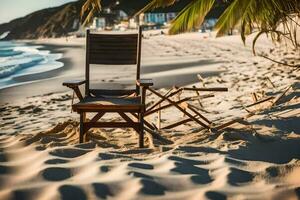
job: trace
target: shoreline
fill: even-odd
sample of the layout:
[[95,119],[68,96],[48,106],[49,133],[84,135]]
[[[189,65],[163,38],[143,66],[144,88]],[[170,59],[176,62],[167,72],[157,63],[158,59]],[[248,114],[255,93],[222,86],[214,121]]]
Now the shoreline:
[[[48,50],[52,53],[62,53],[64,56],[56,61],[60,62],[64,62],[64,67],[50,71],[24,76],[21,81],[32,79],[33,82],[23,83],[19,85],[6,88],[0,90],[0,104],[3,104],[7,102],[16,102],[31,96],[39,95],[43,95],[43,88],[47,88],[48,93],[69,91],[69,89],[62,86],[62,82],[68,80],[83,79],[84,75],[85,57],[84,42],[84,38],[69,38],[67,42],[64,38],[60,38],[56,39],[45,39],[29,41],[28,40],[20,41],[31,45],[42,45],[41,50]],[[196,74],[201,72],[205,77],[210,76],[215,76],[224,71],[219,69],[219,65],[225,64],[221,61],[216,61],[194,55],[186,57],[182,55],[183,62],[177,61],[176,56],[160,55],[153,55],[147,52],[148,48],[144,49],[142,47],[142,56],[141,75],[145,78],[153,78],[156,84],[153,87],[158,88],[172,87],[175,85],[182,86],[198,82]],[[111,68],[113,73],[107,73],[103,67],[98,67],[95,74],[97,74],[96,81],[99,86],[106,85],[110,82],[118,82],[119,80],[113,80],[115,74],[119,73],[118,68]],[[120,81],[126,85],[120,85],[112,86],[117,88],[124,87],[133,81],[126,78]],[[151,41],[152,38],[171,37],[162,35],[150,38]],[[144,41],[146,47],[149,42],[149,38]]]

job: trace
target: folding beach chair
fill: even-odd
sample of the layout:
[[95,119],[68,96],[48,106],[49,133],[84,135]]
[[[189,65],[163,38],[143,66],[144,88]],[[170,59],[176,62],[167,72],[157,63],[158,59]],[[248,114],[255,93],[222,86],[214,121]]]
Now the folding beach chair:
[[[87,29],[86,40],[86,55],[85,80],[81,81],[68,81],[63,83],[63,85],[73,89],[80,101],[77,103],[72,105],[72,109],[80,114],[80,133],[79,142],[82,143],[86,132],[92,128],[131,127],[139,133],[139,147],[144,147],[144,121],[146,88],[153,85],[152,81],[148,79],[140,80],[141,47],[142,31],[140,27],[138,33],[134,34],[101,34],[91,33]],[[134,90],[119,90],[97,89],[90,89],[90,64],[119,65],[136,65],[136,85]],[[98,121],[107,113],[118,113],[126,122],[102,122]],[[85,95],[83,96],[78,88],[80,84],[85,84]],[[88,121],[85,119],[86,113],[96,113],[92,119]],[[132,119],[133,116],[137,121]],[[128,116],[130,113],[131,117]]]

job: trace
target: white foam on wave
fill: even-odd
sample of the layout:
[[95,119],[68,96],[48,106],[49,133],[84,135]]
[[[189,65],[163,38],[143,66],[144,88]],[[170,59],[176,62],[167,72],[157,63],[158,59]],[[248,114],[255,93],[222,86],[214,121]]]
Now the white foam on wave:
[[[61,58],[62,58],[62,54],[59,53],[51,54],[51,52],[47,50],[38,50],[44,46],[27,46],[24,44],[9,42],[0,42],[0,89],[10,87],[17,84],[18,86],[20,83],[20,77],[25,76],[33,75],[34,74],[41,73],[57,69],[63,67],[64,65],[63,63],[56,61]],[[21,84],[28,83],[24,81],[22,81]]]

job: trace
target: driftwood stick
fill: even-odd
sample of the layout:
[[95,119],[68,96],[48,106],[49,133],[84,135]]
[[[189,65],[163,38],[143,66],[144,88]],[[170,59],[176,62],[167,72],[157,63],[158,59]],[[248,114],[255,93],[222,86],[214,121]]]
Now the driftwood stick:
[[[196,118],[192,116],[189,112],[185,111],[182,107],[174,103],[175,102],[167,98],[166,100],[173,104],[174,106],[182,112],[186,114],[189,117],[193,119],[193,121],[197,122],[200,125],[208,129],[209,129],[211,128]],[[160,94],[151,88],[148,89],[159,97],[162,98],[163,98],[163,95]]]
[[[200,100],[200,94],[199,91],[195,91],[196,94],[199,98],[197,100],[198,102],[200,107],[204,107],[203,106]],[[196,88],[196,86],[193,86],[193,88]]]
[[173,144],[173,143],[172,141],[165,138],[160,135],[156,132],[146,127],[144,127],[145,131],[146,131],[151,134],[153,138],[159,140],[164,143],[167,144]]
[[213,123],[205,117],[195,109],[188,104],[187,107],[193,112],[205,121],[209,124]]
[[271,100],[275,98],[272,96],[270,97],[268,97],[264,99],[258,101],[254,103],[247,106],[245,107],[247,108],[260,104]]
[[278,102],[279,101],[283,98],[286,94],[293,86],[293,84],[291,85],[281,94],[275,98],[272,104],[272,106],[276,105]]
[[259,55],[257,56],[259,56],[269,60],[278,64],[290,67],[296,68],[300,68],[300,65],[292,65],[278,61],[275,60],[271,58],[261,54]]
[[[169,103],[169,104],[162,106],[152,110],[146,112],[145,115],[146,116],[150,115],[164,109],[174,106],[172,103]],[[192,98],[188,97],[186,98],[179,100],[181,101],[176,101],[173,103],[178,104],[179,104],[183,102],[187,101],[191,99]]]
[[206,113],[210,113],[210,112],[202,108],[196,106],[192,104],[189,104],[189,106],[195,109],[200,110]]
[[161,128],[161,104],[159,104],[158,107],[159,110],[157,112],[157,127],[159,131]]
[[203,87],[205,87],[206,83],[205,85],[205,79],[199,74],[197,74],[197,78],[198,78],[200,82],[202,82]]
[[[175,91],[166,95],[166,93],[163,97],[162,95],[158,97],[162,98],[158,101],[148,109],[145,111],[147,112],[151,111],[153,109],[163,102],[164,101],[171,97],[175,95],[183,89],[181,88],[177,88]],[[154,95],[155,93],[154,94],[153,89],[152,91],[150,90]],[[173,90],[173,89],[174,88],[170,89]],[[149,91],[149,88],[148,89]]]
[[[168,125],[164,127],[161,128],[163,129],[171,129],[186,123],[189,122],[194,121],[190,118],[186,118],[182,120],[180,120],[178,121]],[[195,114],[194,117],[197,117]]]
[[273,88],[276,88],[275,84],[271,81],[269,77],[266,77],[266,80],[270,83]]
[[213,94],[206,94],[206,95],[192,96],[191,99],[194,100],[202,99],[214,97],[216,96]]
[[192,88],[184,87],[183,90],[192,91],[204,91],[219,92],[227,92],[228,90],[228,88],[217,87],[213,88]]
[[252,95],[252,100],[253,98],[254,103],[258,101],[258,100],[257,96],[255,92],[254,92],[250,95]]
[[214,128],[218,131],[222,130],[236,123],[242,122],[246,120],[248,118],[254,115],[254,113],[250,113],[248,114],[244,117],[239,117],[241,118],[234,119],[230,121],[215,127]]

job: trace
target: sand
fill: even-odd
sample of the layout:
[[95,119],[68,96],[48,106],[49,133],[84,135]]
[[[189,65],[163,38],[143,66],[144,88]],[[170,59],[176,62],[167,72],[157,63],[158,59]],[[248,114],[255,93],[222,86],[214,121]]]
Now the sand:
[[[145,142],[147,148],[141,149],[137,148],[138,135],[131,129],[93,129],[89,131],[86,143],[78,144],[78,114],[70,112],[72,93],[60,85],[63,80],[83,78],[84,48],[83,39],[69,39],[68,43],[63,39],[46,40],[37,42],[52,46],[54,50],[63,52],[66,66],[54,76],[40,81],[0,91],[1,98],[0,153],[0,199],[228,199],[298,199],[300,195],[300,123],[299,72],[293,68],[275,64],[262,58],[253,56],[249,45],[243,46],[239,36],[230,36],[216,39],[208,34],[189,33],[175,36],[158,35],[154,36],[147,35],[143,42],[143,58],[142,77],[154,79],[155,86],[161,93],[165,93],[171,85],[203,87],[203,82],[198,81],[197,74],[203,76],[205,87],[229,87],[229,92],[214,93],[214,97],[201,99],[202,107],[199,111],[212,122],[215,127],[232,120],[245,117],[251,112],[252,116],[221,131],[208,131],[192,121],[173,129],[158,131],[166,141],[154,140],[147,132]],[[127,88],[131,80],[127,77],[135,72],[127,69],[122,75],[112,67],[109,71],[100,65],[95,72],[95,85],[104,86],[117,82],[113,87]],[[258,98],[279,97],[291,84],[292,86],[273,107],[271,101],[244,109],[253,102],[252,93],[256,93]],[[162,126],[184,117],[175,107],[162,112]],[[282,48],[275,48],[272,53],[287,62],[299,62],[300,52],[292,51],[283,54]],[[259,51],[270,53],[270,49],[275,47],[264,37],[257,45]],[[150,104],[158,99],[154,94],[148,94],[146,101]],[[183,91],[181,98],[195,95],[194,92]],[[104,120],[118,120],[119,116],[104,116]],[[156,114],[146,119],[156,122]],[[190,101],[193,105],[200,107],[198,101]],[[210,94],[204,91],[201,95]]]

